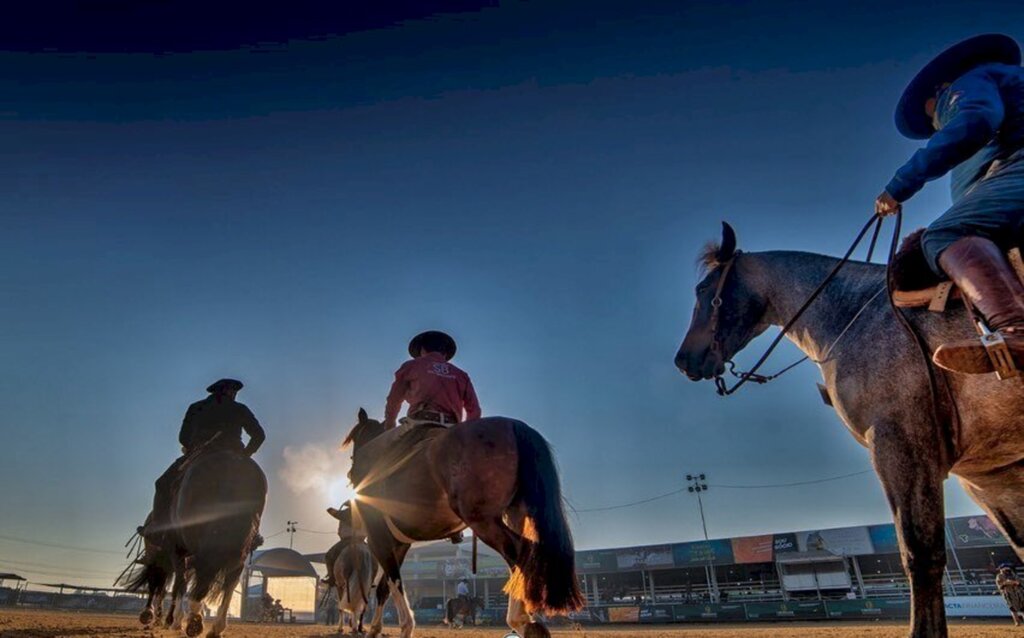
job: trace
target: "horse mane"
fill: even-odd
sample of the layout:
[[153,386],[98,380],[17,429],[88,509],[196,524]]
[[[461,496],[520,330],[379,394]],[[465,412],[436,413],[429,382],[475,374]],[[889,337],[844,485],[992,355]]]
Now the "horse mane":
[[720,253],[721,249],[721,244],[716,241],[708,241],[698,253],[696,261],[700,276],[707,275],[721,265]]

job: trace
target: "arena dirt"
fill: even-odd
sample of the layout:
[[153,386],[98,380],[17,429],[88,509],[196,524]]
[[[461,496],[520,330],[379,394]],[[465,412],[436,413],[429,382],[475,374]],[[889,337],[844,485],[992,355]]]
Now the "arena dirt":
[[[629,636],[640,636],[646,638],[782,638],[789,636],[804,638],[904,638],[907,629],[901,624],[876,623],[812,624],[805,623],[716,627],[670,627],[628,626],[612,628],[554,629],[554,635],[565,638],[625,638]],[[181,634],[164,630],[144,630],[134,617],[120,615],[102,615],[66,612],[8,610],[0,608],[0,638],[84,638],[91,637],[172,638]],[[229,626],[225,638],[314,638],[337,635],[333,628],[309,625],[262,625],[238,623]],[[1008,618],[1004,623],[954,623],[951,628],[952,638],[993,638],[1014,634],[1011,622]],[[454,630],[425,625],[416,629],[415,638],[502,638],[507,632],[500,627]],[[391,626],[384,631],[389,638],[397,638],[398,631]]]

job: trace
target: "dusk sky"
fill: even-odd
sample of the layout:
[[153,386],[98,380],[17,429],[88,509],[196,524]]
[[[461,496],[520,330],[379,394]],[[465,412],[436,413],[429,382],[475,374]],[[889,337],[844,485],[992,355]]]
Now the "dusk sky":
[[[916,3],[732,2],[556,2],[451,3],[458,11],[429,15],[403,6],[391,15],[319,19],[327,3],[289,2],[298,17],[275,31],[272,17],[206,16],[191,2],[184,17],[161,19],[175,4],[155,3],[139,15],[114,3],[105,15],[45,12],[4,21],[0,43],[0,569],[32,578],[109,585],[122,566],[121,546],[148,511],[155,479],[178,454],[177,432],[185,410],[217,377],[236,376],[247,384],[240,396],[266,427],[268,440],[256,457],[271,480],[262,533],[269,538],[295,519],[303,530],[333,531],[324,508],[343,498],[348,453],[337,449],[361,405],[377,418],[410,336],[427,328],[448,330],[460,342],[457,362],[474,380],[485,414],[518,417],[544,433],[555,449],[568,499],[579,511],[622,504],[679,489],[687,472],[706,472],[712,487],[704,502],[712,537],[887,522],[890,514],[874,474],[796,488],[738,489],[719,487],[807,481],[870,470],[868,456],[818,396],[814,365],[726,400],[681,376],[671,363],[692,311],[696,251],[729,219],[744,250],[783,248],[839,254],[871,213],[874,198],[916,145],[896,133],[891,114],[905,82],[942,47],[979,32],[1001,31],[1024,40],[1024,7],[1017,1]],[[690,540],[703,537],[695,500],[684,493],[637,507],[577,514],[573,521],[579,549]],[[924,225],[948,206],[948,182],[932,184],[906,206],[908,227]],[[950,516],[980,512],[951,481],[946,495]],[[299,532],[294,545],[303,552],[325,551],[332,535]],[[799,355],[788,342],[768,367],[777,368]],[[755,344],[738,359],[749,364],[760,351]]]

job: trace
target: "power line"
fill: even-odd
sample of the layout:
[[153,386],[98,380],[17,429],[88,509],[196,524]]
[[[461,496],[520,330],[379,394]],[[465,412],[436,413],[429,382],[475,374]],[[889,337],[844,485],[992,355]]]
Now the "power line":
[[641,500],[612,506],[582,509],[574,509],[575,512],[580,513],[598,512],[614,510],[632,507],[648,503],[672,496],[687,491],[686,487],[679,489],[656,496]]
[[[874,472],[869,469],[848,474],[812,480],[778,484],[736,485],[708,484],[713,487],[727,489],[766,489],[792,487],[817,484],[849,478]],[[603,507],[580,509],[573,509],[578,513],[601,512],[622,509],[638,506],[673,496],[685,492],[688,488],[681,488],[652,497],[616,505]]]
[[58,549],[121,556],[125,553],[121,551],[104,550],[86,547],[45,542],[0,534],[0,540],[15,542]]
[[300,528],[297,528],[296,531],[301,532],[314,534],[329,535],[336,535],[338,531],[326,531],[312,530]]
[[726,485],[712,484],[713,487],[728,489],[762,489],[792,487],[817,484],[834,481],[861,475],[871,473],[875,470],[868,469],[857,472],[831,477],[813,480],[788,483],[776,484],[746,485]]

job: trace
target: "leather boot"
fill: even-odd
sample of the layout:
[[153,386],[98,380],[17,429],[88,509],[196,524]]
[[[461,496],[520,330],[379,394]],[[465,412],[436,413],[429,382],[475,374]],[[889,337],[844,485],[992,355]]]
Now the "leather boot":
[[[992,241],[979,237],[967,237],[959,240],[944,250],[939,259],[939,264],[983,318],[987,326],[994,334],[992,340],[998,341],[1001,336],[1012,363],[1007,361],[1000,376],[1004,379],[1015,374],[1008,369],[1014,365],[1018,370],[1024,369],[1024,287],[1002,250]],[[998,371],[992,357],[1000,358],[1000,349],[986,348],[982,337],[944,344],[934,352],[933,361],[939,366],[950,371],[969,374],[982,374]]]

